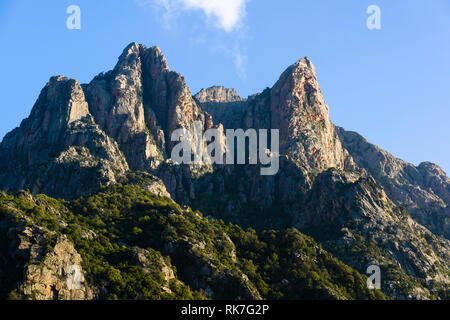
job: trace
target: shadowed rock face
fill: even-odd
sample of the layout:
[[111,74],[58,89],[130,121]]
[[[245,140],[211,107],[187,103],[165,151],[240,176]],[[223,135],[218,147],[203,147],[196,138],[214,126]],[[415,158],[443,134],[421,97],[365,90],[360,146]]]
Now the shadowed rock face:
[[196,100],[201,103],[223,103],[242,102],[246,100],[242,98],[237,94],[235,89],[224,88],[223,86],[214,86],[207,89],[203,89],[194,96]]
[[215,125],[222,124],[225,129],[233,129],[242,128],[244,124],[242,124],[244,113],[247,107],[246,99],[240,97],[234,89],[228,89],[221,86],[215,86],[207,89],[203,89],[193,97],[204,111],[211,115]]
[[108,185],[116,182],[116,178],[128,170],[128,166],[116,142],[106,135],[98,126],[89,112],[83,90],[76,80],[69,80],[63,77],[53,77],[42,91],[29,117],[22,122],[19,128],[15,129],[6,136],[0,146],[0,154],[5,161],[0,164],[0,183],[3,190],[16,191],[23,189],[28,189],[35,193],[44,193],[57,197],[71,198],[97,190],[102,185]]
[[439,166],[428,162],[422,163],[417,167],[398,158],[370,143],[363,137],[357,133],[345,130],[342,128],[337,128],[340,137],[344,146],[350,153],[359,167],[364,168],[375,178],[376,182],[384,188],[388,196],[396,205],[406,207],[407,209],[416,220],[438,234],[443,235],[449,240],[450,235],[450,211],[449,207],[450,199],[450,180]]
[[[336,170],[330,170],[319,175],[305,198],[305,205],[301,208],[302,213],[294,217],[294,224],[301,230],[309,230],[316,238],[321,240],[325,248],[351,266],[363,272],[367,266],[375,264],[380,266],[393,265],[397,267],[396,273],[400,274],[404,273],[414,278],[428,281],[433,280],[445,283],[450,283],[449,275],[440,268],[448,269],[448,262],[450,258],[450,242],[436,237],[431,232],[415,221],[404,211],[397,207],[388,197],[382,187],[378,186],[373,176],[363,176],[348,172],[343,173]],[[411,294],[416,300],[425,297],[424,292],[419,282],[413,284],[414,289]],[[412,298],[397,293],[385,283],[385,292],[403,299]],[[370,248],[370,243],[379,249],[384,250],[386,254],[378,254]],[[362,246],[368,246],[363,250],[354,250]]]
[[[384,290],[394,297],[413,298],[431,298],[434,289],[430,286],[423,288],[421,284],[431,280],[448,285],[449,242],[434,235],[416,222],[421,223],[435,233],[449,237],[450,180],[438,166],[426,162],[417,167],[396,158],[370,143],[358,134],[335,127],[329,118],[329,109],[324,100],[313,65],[308,58],[302,58],[284,71],[274,86],[246,99],[239,97],[235,90],[217,86],[202,90],[193,97],[183,77],[170,69],[160,49],[132,43],[123,52],[113,70],[97,76],[88,84],[83,85],[63,77],[53,77],[42,91],[30,115],[19,127],[8,134],[0,145],[0,189],[13,192],[28,188],[31,192],[69,199],[91,193],[102,186],[117,183],[129,171],[145,171],[156,175],[164,182],[163,195],[170,195],[175,201],[200,209],[207,215],[213,215],[247,226],[263,229],[295,226],[317,238],[342,260],[364,273],[368,262],[397,265],[399,274],[413,281],[414,294],[406,295],[393,279]],[[261,176],[259,165],[174,165],[169,158],[175,143],[170,140],[173,130],[184,128],[192,132],[195,121],[200,121],[202,130],[213,128],[280,129],[280,172],[274,176]],[[365,241],[378,244],[370,257],[355,254],[354,248],[362,246]],[[410,217],[396,206],[405,206],[414,219]],[[193,140],[190,145],[194,151],[201,142]],[[226,148],[223,138],[220,147]]]

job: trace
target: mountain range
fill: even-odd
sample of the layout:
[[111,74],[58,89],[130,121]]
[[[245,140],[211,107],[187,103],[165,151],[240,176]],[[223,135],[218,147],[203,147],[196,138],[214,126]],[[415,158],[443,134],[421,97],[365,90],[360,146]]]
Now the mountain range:
[[[313,64],[306,56],[287,68],[273,87],[246,98],[240,97],[235,90],[217,86],[192,94],[183,76],[171,70],[160,48],[131,43],[123,52],[113,70],[98,75],[88,85],[62,76],[53,76],[42,90],[29,116],[15,129],[6,135],[0,145],[0,286],[0,298],[21,299],[448,299],[450,295],[450,180],[438,165],[425,162],[416,167],[375,146],[357,133],[335,126],[330,119]],[[260,176],[260,165],[176,164],[169,158],[176,142],[171,141],[171,132],[182,127],[192,132],[195,122],[200,123],[203,131],[214,128],[223,134],[228,129],[279,129],[280,172],[272,176]],[[366,270],[372,264],[381,268],[381,290],[368,290]],[[74,268],[78,271],[78,286],[70,286]],[[218,144],[226,151],[225,139],[219,139]],[[203,142],[191,141],[193,150]]]

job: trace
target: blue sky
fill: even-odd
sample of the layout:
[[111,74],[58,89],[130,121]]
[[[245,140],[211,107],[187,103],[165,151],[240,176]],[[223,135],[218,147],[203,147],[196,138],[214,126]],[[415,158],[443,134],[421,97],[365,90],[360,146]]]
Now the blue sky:
[[[422,161],[431,161],[441,165],[446,172],[450,172],[450,86],[450,0],[345,0],[341,1],[329,0],[303,1],[299,0],[98,0],[94,1],[82,0],[0,0],[1,75],[0,80],[0,138],[27,117],[42,88],[51,76],[59,74],[78,79],[81,83],[89,82],[95,74],[112,69],[124,47],[132,41],[161,47],[172,69],[184,75],[193,93],[212,85],[222,85],[235,88],[243,96],[248,96],[274,84],[284,69],[303,56],[309,56],[316,67],[320,83],[334,123],[360,133],[374,143],[403,159],[417,165]],[[75,4],[81,8],[81,30],[68,30],[66,7]],[[381,9],[381,30],[368,30],[366,9],[370,5],[378,5]]]

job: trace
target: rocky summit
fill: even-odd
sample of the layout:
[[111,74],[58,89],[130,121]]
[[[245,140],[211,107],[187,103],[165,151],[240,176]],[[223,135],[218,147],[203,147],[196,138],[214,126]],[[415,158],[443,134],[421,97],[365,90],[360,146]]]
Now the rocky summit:
[[[272,87],[246,98],[240,97],[235,90],[217,86],[203,89],[193,96],[182,75],[170,69],[161,49],[133,43],[126,47],[113,70],[97,75],[88,85],[62,76],[52,77],[42,90],[28,118],[4,137],[0,145],[0,268],[0,299],[325,299],[450,299],[450,180],[440,167],[428,162],[414,166],[373,145],[359,134],[335,126],[331,121],[313,64],[306,56],[287,68]],[[223,135],[216,142],[222,150],[227,150],[224,134],[227,129],[279,130],[279,172],[271,176],[259,175],[261,165],[247,164],[175,163],[170,157],[176,143],[170,138],[175,129],[205,130],[215,128]],[[380,290],[367,287],[367,268],[376,265],[381,271]],[[189,140],[191,151],[204,146],[204,140]]]

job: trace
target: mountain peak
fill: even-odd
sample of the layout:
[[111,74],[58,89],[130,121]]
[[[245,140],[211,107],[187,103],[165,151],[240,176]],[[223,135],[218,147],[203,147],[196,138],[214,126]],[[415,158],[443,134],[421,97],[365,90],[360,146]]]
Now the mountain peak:
[[139,52],[140,48],[144,46],[136,42],[132,42],[124,49],[123,53],[130,51],[132,51]]
[[329,109],[324,100],[314,67],[309,58],[305,57],[300,59],[285,70],[271,90],[270,100],[272,128],[280,129],[280,149],[288,155],[306,165],[316,169],[323,170],[331,167],[342,168],[352,165],[336,134],[334,127],[329,117]]
[[295,62],[295,63],[289,66],[283,73],[280,78],[281,79],[285,79],[289,77],[293,77],[296,79],[301,79],[299,78],[304,77],[307,79],[311,78],[317,82],[316,71],[314,66],[310,59],[307,57],[303,57]]
[[68,124],[81,119],[89,114],[89,108],[82,88],[78,81],[74,79],[69,79],[63,76],[52,76],[42,91],[39,98],[34,107],[29,118],[42,120],[41,126],[44,131],[59,131],[55,128],[47,128],[49,126]]
[[245,99],[239,96],[235,89],[231,88],[226,88],[222,86],[213,86],[206,89],[200,90],[194,97],[198,102],[203,103],[213,102],[216,103],[225,103],[245,101]]
[[141,52],[143,62],[148,66],[152,65],[150,69],[156,71],[156,70],[161,71],[161,70],[165,71],[169,71],[170,70],[166,59],[161,49],[157,46],[153,46],[147,49],[144,46]]
[[299,65],[304,65],[310,68],[314,68],[314,66],[309,58],[309,57],[306,56],[301,58],[295,63]]

